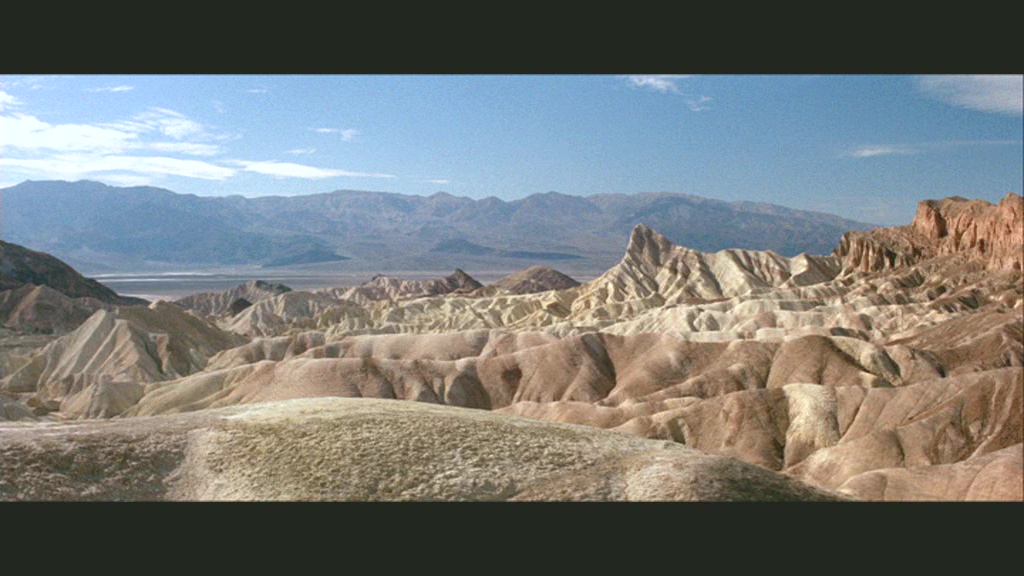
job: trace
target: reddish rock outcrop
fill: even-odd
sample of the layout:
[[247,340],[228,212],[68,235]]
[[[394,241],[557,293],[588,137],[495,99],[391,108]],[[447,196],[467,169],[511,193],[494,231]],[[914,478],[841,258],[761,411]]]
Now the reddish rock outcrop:
[[969,200],[959,197],[919,202],[917,214],[910,226],[912,230],[936,244],[936,255],[966,253],[986,261],[990,269],[1021,269],[1022,255],[1022,239],[1024,235],[1024,198],[1011,192],[1003,198],[997,206],[981,200]]
[[910,225],[877,229],[865,232],[847,232],[833,254],[842,258],[844,271],[876,272],[908,266],[931,257],[947,255],[959,255],[982,262],[990,270],[1021,270],[1024,250],[1024,197],[1010,192],[997,205],[981,200],[970,200],[960,197],[953,197],[940,200],[926,200],[919,203],[916,216]]

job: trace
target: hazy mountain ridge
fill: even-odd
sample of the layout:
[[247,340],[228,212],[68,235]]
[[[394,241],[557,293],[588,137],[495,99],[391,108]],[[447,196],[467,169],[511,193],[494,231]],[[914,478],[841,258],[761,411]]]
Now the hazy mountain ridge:
[[81,268],[112,269],[121,266],[138,270],[168,265],[297,264],[344,258],[388,264],[389,260],[441,269],[452,268],[447,246],[479,246],[477,256],[506,268],[514,268],[514,259],[554,260],[572,258],[595,271],[606,269],[621,256],[623,238],[637,224],[646,223],[677,243],[708,252],[728,248],[770,249],[785,255],[830,252],[847,230],[862,230],[870,226],[830,215],[745,203],[730,203],[681,194],[659,193],[627,195],[609,194],[580,197],[551,192],[508,202],[492,197],[476,200],[439,193],[427,197],[378,192],[346,191],[287,197],[199,197],[151,187],[117,188],[94,182],[27,182],[0,191],[4,235],[12,241],[53,253]]

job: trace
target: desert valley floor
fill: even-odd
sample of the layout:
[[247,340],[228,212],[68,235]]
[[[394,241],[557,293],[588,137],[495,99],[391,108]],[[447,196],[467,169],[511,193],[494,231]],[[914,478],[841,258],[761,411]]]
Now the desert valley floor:
[[1022,281],[1024,198],[1010,193],[998,204],[960,198],[924,201],[908,226],[848,232],[831,255],[784,257],[774,252],[735,249],[708,253],[673,244],[648,225],[634,228],[621,262],[584,284],[551,268],[535,266],[484,286],[461,269],[446,277],[428,280],[380,276],[361,286],[303,290],[256,280],[225,290],[152,303],[120,295],[50,256],[3,241],[0,251],[0,500],[821,500],[1024,500],[1024,285]]

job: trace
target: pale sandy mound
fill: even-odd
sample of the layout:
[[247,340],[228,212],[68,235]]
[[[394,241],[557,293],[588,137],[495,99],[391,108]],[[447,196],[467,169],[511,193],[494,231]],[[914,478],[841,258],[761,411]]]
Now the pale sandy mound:
[[245,341],[240,336],[225,332],[169,303],[157,302],[147,307],[137,306],[121,308],[114,312],[99,310],[77,329],[36,351],[20,368],[0,381],[0,389],[16,394],[30,394],[44,406],[55,401],[68,418],[108,417],[120,414],[142,397],[141,384],[178,378],[197,372],[206,367],[207,360],[220,351],[235,347]]
[[743,500],[766,501],[836,500],[839,496],[758,467],[727,458],[706,455],[674,443],[653,441],[599,429],[532,420],[494,413],[405,402],[340,399],[308,399],[181,415],[76,424],[0,425],[0,500],[424,500],[439,501],[522,500],[722,501]]
[[318,290],[317,293],[330,295],[336,298],[363,304],[379,301],[394,301],[449,294],[455,292],[469,292],[482,288],[482,284],[460,269],[456,269],[451,275],[439,279],[421,280],[410,280],[382,275],[378,275],[369,281],[359,286],[346,288],[333,288]]
[[553,290],[565,290],[581,285],[578,281],[552,268],[544,266],[533,266],[507,276],[485,287],[472,292],[472,296],[493,296],[501,294],[527,294],[543,292]]
[[[258,279],[238,285],[226,291],[197,293],[174,301],[176,305],[202,316],[213,316],[234,315],[241,306],[236,305],[240,300],[251,304],[292,290],[283,284],[269,283]],[[236,306],[235,310],[231,306]]]

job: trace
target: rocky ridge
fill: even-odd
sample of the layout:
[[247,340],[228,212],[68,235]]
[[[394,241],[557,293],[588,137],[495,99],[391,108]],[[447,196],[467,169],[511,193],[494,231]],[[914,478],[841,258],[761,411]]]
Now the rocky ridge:
[[981,262],[990,270],[1021,270],[1022,262],[1021,240],[1024,235],[1023,221],[1024,198],[1017,194],[1009,193],[996,205],[984,201],[953,197],[940,200],[927,200],[920,202],[914,219],[908,226],[876,229],[862,232],[849,232],[844,235],[834,254],[843,260],[844,269],[850,271],[873,272],[907,267],[933,257],[947,255],[957,255]]

